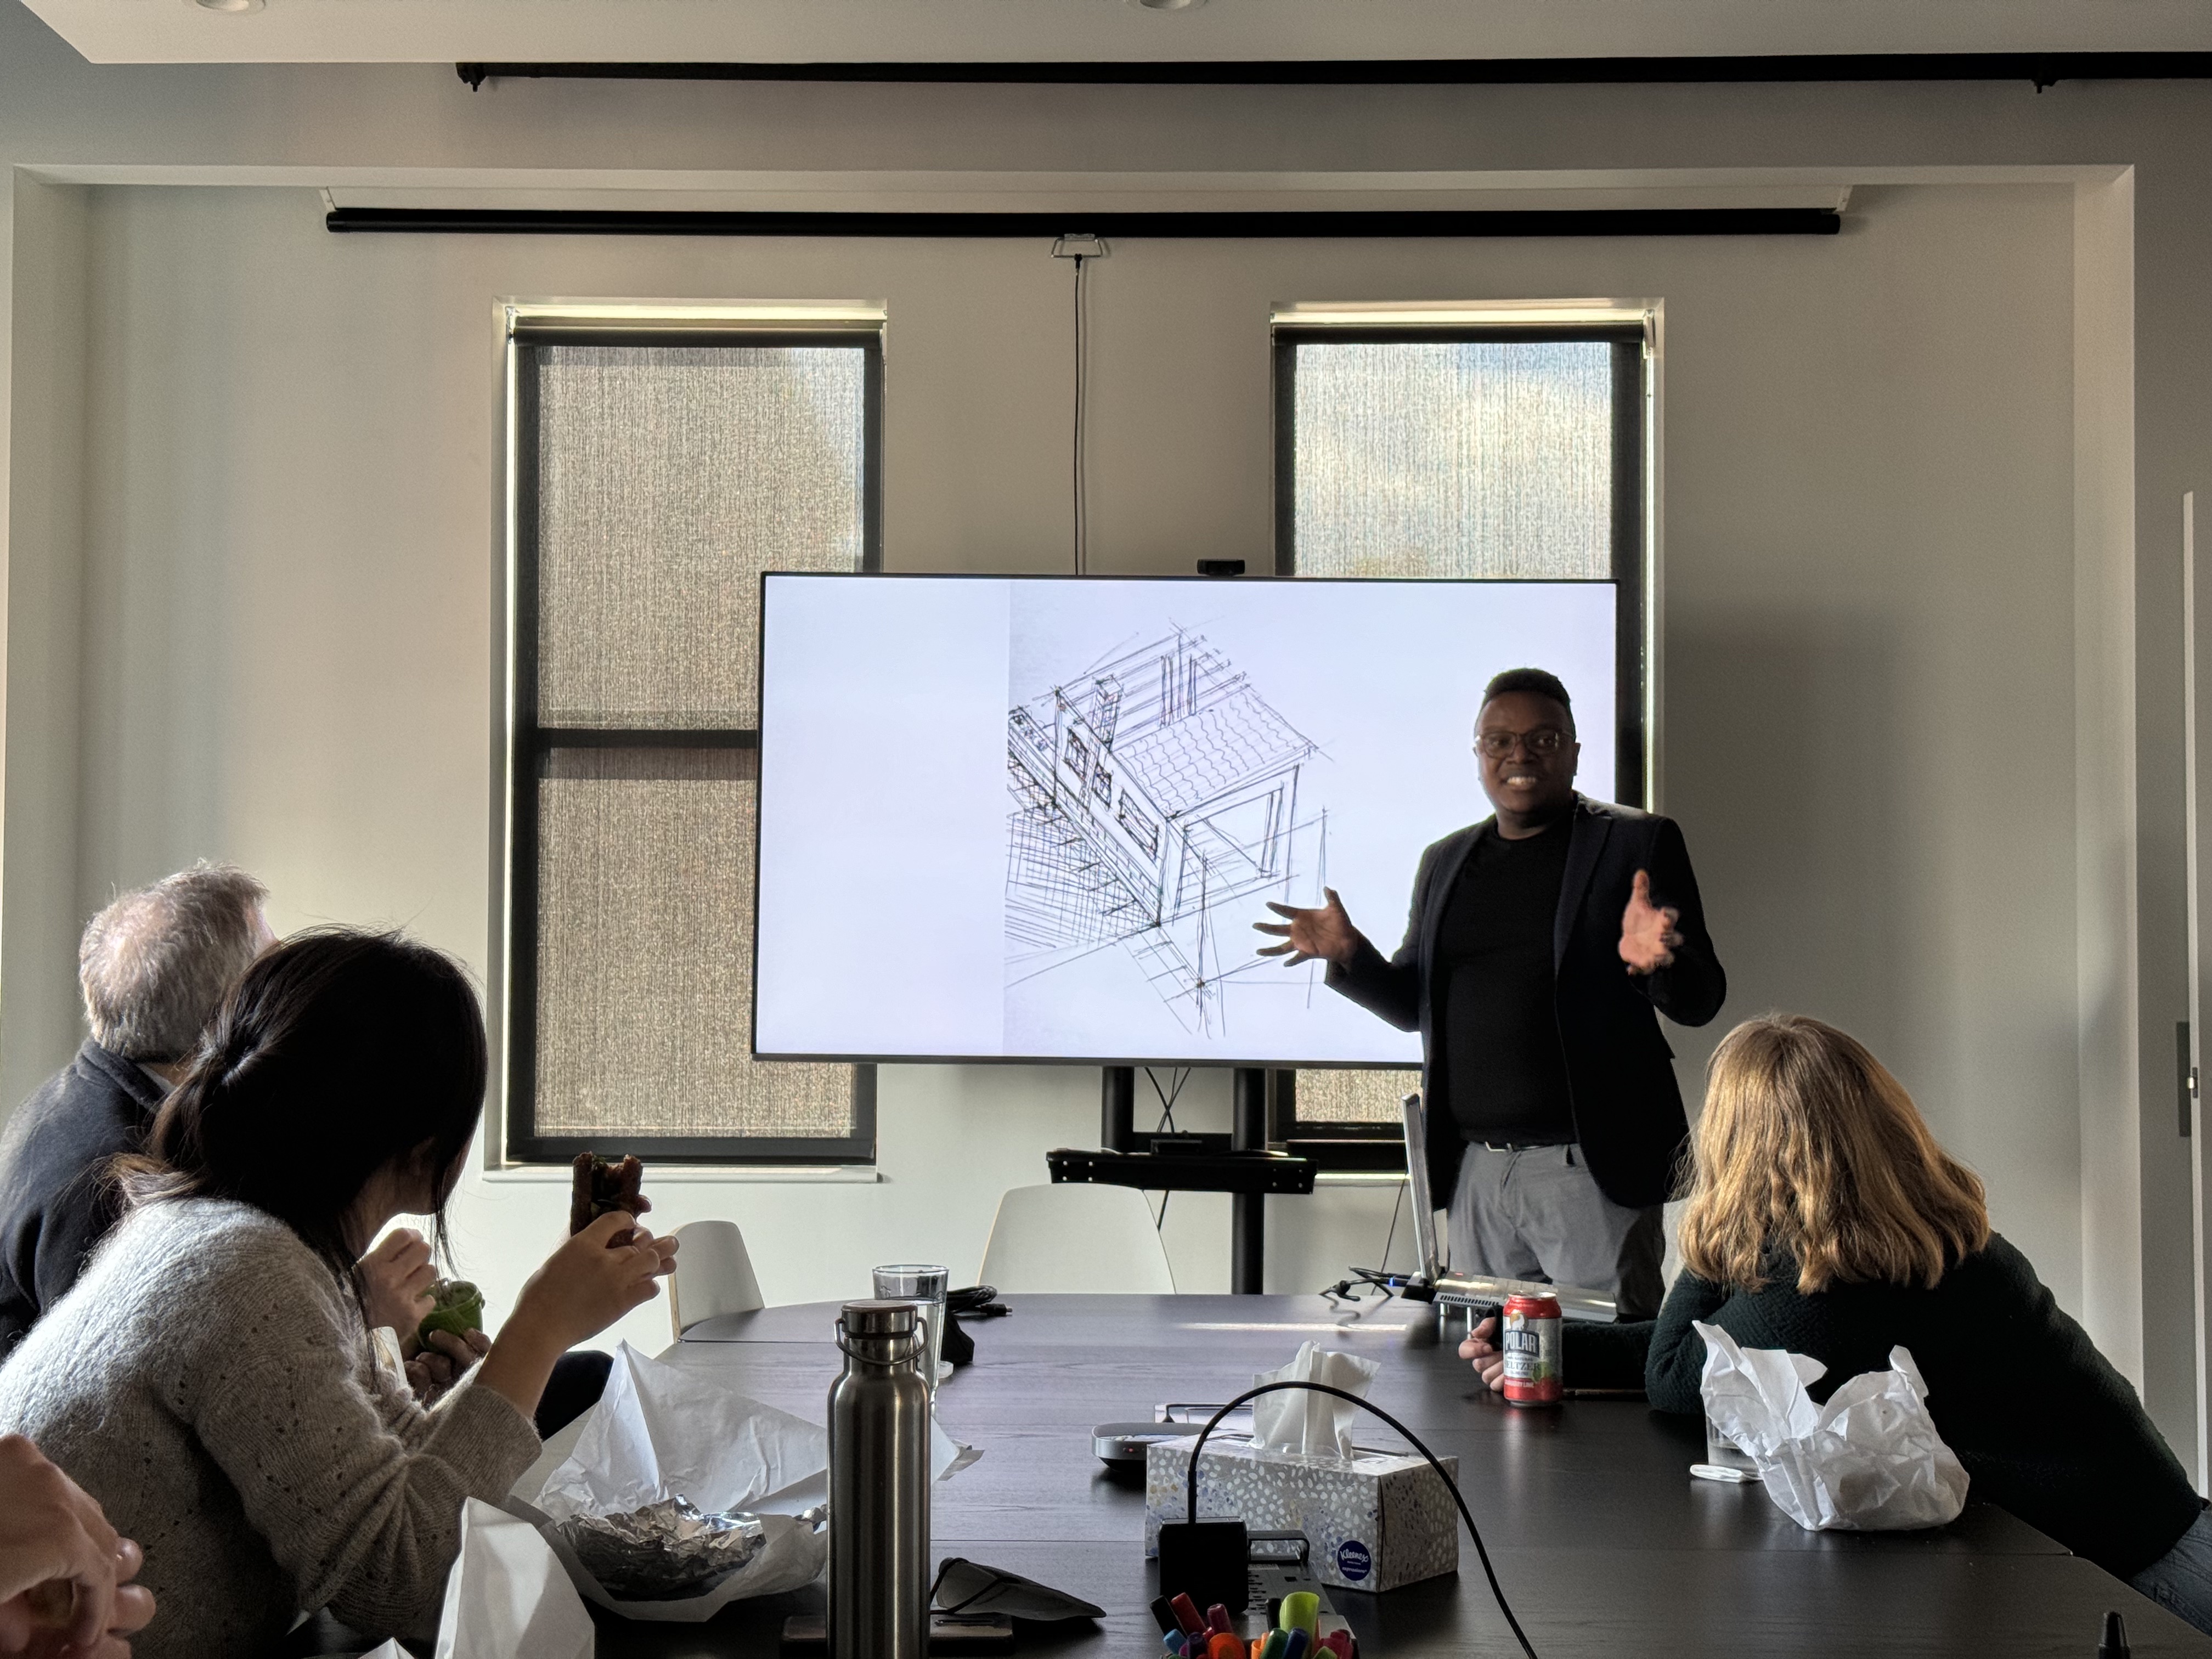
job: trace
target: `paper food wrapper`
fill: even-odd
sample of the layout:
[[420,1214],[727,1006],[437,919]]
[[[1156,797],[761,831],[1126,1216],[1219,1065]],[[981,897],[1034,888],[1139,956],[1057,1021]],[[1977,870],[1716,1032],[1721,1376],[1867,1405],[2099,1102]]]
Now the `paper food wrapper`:
[[592,1620],[561,1563],[535,1528],[471,1497],[464,1504],[460,1552],[449,1575],[434,1652],[435,1659],[593,1659],[595,1638]]
[[[1252,1402],[1254,1430],[1250,1443],[1262,1451],[1350,1459],[1353,1453],[1352,1422],[1358,1409],[1350,1402],[1302,1390],[1285,1390],[1260,1397]],[[1255,1386],[1288,1381],[1310,1382],[1340,1389],[1362,1398],[1381,1367],[1377,1362],[1339,1351],[1325,1350],[1308,1340],[1285,1366],[1255,1376]]]
[[[584,1597],[633,1620],[703,1623],[732,1601],[794,1589],[819,1577],[826,1560],[827,1534],[819,1508],[827,1498],[828,1440],[824,1429],[744,1395],[702,1369],[672,1366],[650,1358],[625,1343],[619,1349],[601,1398],[586,1420],[573,1452],[529,1498],[509,1498],[504,1510],[535,1525]],[[762,1517],[766,1546],[741,1569],[702,1595],[680,1599],[640,1601],[614,1597],[586,1567],[551,1524],[573,1516],[624,1514],[679,1495],[708,1512],[746,1511]],[[933,1423],[933,1473],[942,1480],[972,1463],[981,1453],[953,1441]]]
[[1908,1350],[1893,1346],[1888,1370],[1863,1373],[1843,1383],[1824,1405],[1815,1405],[1806,1390],[1826,1373],[1820,1361],[1777,1349],[1741,1349],[1725,1330],[1696,1321],[1707,1346],[1701,1389],[1709,1420],[1753,1461],[1774,1503],[1806,1529],[1892,1530],[1936,1527],[1954,1520],[1963,1508],[1970,1480],[1955,1455],[1940,1437],[1926,1404],[1928,1389]]
[[[509,1498],[503,1508],[533,1526],[583,1597],[631,1619],[672,1622],[703,1622],[732,1601],[798,1588],[818,1577],[826,1559],[826,1532],[809,1507],[821,1504],[826,1492],[827,1439],[823,1429],[740,1393],[699,1370],[664,1364],[623,1344],[571,1455],[551,1472],[532,1499]],[[670,1600],[630,1601],[611,1595],[551,1526],[571,1516],[624,1514],[679,1495],[706,1511],[749,1511],[763,1517],[765,1547],[744,1567],[702,1595]]]

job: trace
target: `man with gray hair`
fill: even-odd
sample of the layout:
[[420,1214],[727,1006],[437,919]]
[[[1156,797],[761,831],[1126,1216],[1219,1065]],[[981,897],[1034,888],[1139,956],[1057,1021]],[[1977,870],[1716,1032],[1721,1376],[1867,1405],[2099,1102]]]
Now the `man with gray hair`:
[[264,915],[266,889],[233,865],[202,863],[115,898],[86,927],[79,949],[79,982],[91,1035],[69,1065],[15,1113],[0,1138],[0,1354],[4,1354],[74,1283],[87,1257],[118,1218],[121,1197],[106,1171],[115,1155],[138,1151],[165,1096],[181,1075],[204,1029],[230,988],[274,938]]

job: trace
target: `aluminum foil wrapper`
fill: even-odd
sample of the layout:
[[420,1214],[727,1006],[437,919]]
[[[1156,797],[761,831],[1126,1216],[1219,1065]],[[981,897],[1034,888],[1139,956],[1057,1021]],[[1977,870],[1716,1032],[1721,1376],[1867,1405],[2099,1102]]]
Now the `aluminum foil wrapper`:
[[556,1523],[556,1529],[583,1565],[611,1596],[626,1601],[672,1600],[706,1594],[753,1559],[765,1546],[764,1528],[758,1516],[743,1513],[703,1513],[687,1498],[679,1496],[622,1514],[575,1516]]

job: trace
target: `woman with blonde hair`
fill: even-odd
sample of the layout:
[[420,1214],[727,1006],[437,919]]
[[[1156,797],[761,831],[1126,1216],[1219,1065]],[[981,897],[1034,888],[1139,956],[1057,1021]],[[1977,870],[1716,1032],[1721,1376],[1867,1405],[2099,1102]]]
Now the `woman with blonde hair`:
[[[2134,1390],[2053,1298],[2023,1255],[1990,1228],[1981,1181],[1937,1143],[1905,1089],[1860,1042],[1816,1018],[1776,1013],[1741,1024],[1725,1037],[1711,1058],[1680,1241],[1684,1267],[1656,1321],[1605,1327],[1570,1325],[1566,1370],[1579,1383],[1632,1382],[1638,1361],[1649,1400],[1662,1411],[1701,1415],[1705,1346],[1692,1322],[1717,1325],[1743,1346],[1805,1353],[1827,1368],[1811,1392],[1822,1400],[1851,1376],[1887,1368],[1892,1346],[1907,1347],[1925,1378],[1936,1425],[1970,1474],[1972,1497],[1998,1504],[2205,1631],[2212,1631],[2212,1521]],[[1499,1357],[1481,1329],[1461,1350],[1495,1387],[1503,1372]]]

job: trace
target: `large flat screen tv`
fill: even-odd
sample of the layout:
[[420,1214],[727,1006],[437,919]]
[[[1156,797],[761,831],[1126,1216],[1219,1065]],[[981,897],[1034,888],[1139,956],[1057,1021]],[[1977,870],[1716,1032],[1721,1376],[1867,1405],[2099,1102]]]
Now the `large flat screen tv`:
[[1613,583],[769,574],[763,590],[754,1050],[763,1057],[1235,1065],[1413,1065],[1419,1045],[1326,988],[1319,963],[1290,969],[1255,954],[1267,900],[1313,905],[1327,885],[1386,954],[1400,942],[1419,854],[1438,836],[1487,816],[1470,738],[1482,687],[1500,669],[1535,665],[1559,673],[1574,698],[1582,748],[1578,787],[1613,799],[1618,745],[1642,727],[1620,695]]

